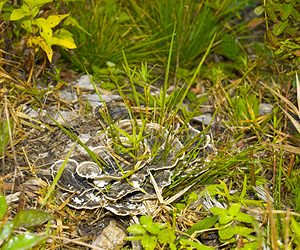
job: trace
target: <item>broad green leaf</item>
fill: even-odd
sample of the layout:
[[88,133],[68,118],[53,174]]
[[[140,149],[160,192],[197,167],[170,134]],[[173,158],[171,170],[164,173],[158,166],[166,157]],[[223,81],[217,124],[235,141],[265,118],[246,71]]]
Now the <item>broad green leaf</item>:
[[47,238],[46,237],[45,235],[40,235],[28,233],[24,233],[24,234],[17,235],[12,237],[5,242],[1,249],[2,250],[22,250],[31,249],[43,240]]
[[173,243],[176,238],[175,234],[172,228],[164,228],[166,229],[162,229],[159,233],[157,237],[159,242],[162,244],[168,244],[166,243],[170,244]]
[[263,12],[264,14],[264,7],[260,5],[261,6],[257,6],[254,10],[254,13],[258,16],[262,14]]
[[0,242],[2,242],[8,238],[12,233],[14,228],[14,226],[12,222],[8,222],[4,224],[0,227]]
[[227,215],[227,211],[228,212],[226,209],[217,207],[213,207],[210,209],[210,213],[211,212],[215,215],[224,216],[222,215]]
[[218,216],[213,216],[211,217],[207,217],[197,222],[185,232],[186,234],[190,235],[197,231],[208,229],[213,227],[217,221],[218,220]]
[[50,29],[51,28],[56,27],[62,20],[69,16],[69,14],[64,14],[66,15],[50,15],[47,19],[47,21]]
[[51,219],[52,217],[50,214],[44,211],[32,209],[28,209],[30,210],[22,210],[19,212],[17,214],[13,220],[14,221],[12,221],[15,227],[28,227],[37,226],[42,224]]
[[248,242],[243,244],[245,245],[241,248],[238,249],[242,250],[254,250],[259,249],[259,244],[256,240],[255,242]]
[[280,11],[281,20],[284,21],[291,15],[293,8],[292,4],[288,3],[284,3],[283,5],[282,3],[282,7]]
[[219,220],[220,224],[224,225],[230,222],[234,219],[234,217],[230,215],[223,215],[221,216],[220,216]]
[[141,243],[144,249],[147,250],[154,250],[156,246],[157,242],[157,238],[154,236],[144,235],[141,241]]
[[50,26],[49,25],[48,21],[44,18],[39,18],[35,20],[35,24],[39,27],[40,31],[40,35],[43,37],[46,42],[48,46],[51,46],[52,38],[52,30]]
[[250,228],[243,226],[236,226],[233,228],[234,233],[245,237],[249,236],[249,234],[253,233],[254,230],[251,228]]
[[10,134],[9,129],[12,133],[13,127],[13,120],[14,119],[10,118],[7,120],[0,120],[0,156],[3,155],[8,144],[10,139]]
[[284,32],[288,25],[288,20],[287,20],[283,22],[279,21],[273,26],[273,33],[275,36],[279,36],[280,35]]
[[64,29],[60,29],[59,32],[55,32],[54,36],[53,36],[51,44],[53,45],[57,45],[68,49],[73,49],[77,48],[77,47],[74,41],[71,33]]
[[144,228],[150,233],[155,235],[159,234],[160,230],[160,224],[158,223],[154,223],[151,225],[144,225]]
[[15,21],[21,19],[26,16],[31,14],[29,13],[23,9],[21,8],[19,9],[14,9],[11,14],[10,19],[11,21]]
[[4,195],[0,193],[0,221],[6,213],[7,211],[7,206],[6,199]]
[[235,203],[231,205],[228,210],[228,214],[232,216],[234,216],[238,214],[240,212],[241,204],[237,203]]
[[232,238],[235,234],[235,230],[232,229],[234,228],[229,227],[218,231],[218,233],[221,239],[223,240],[227,240]]
[[53,2],[53,0],[24,0],[24,4],[25,2],[28,6],[33,7],[39,7],[47,3]]
[[254,221],[253,217],[245,213],[240,212],[240,213],[237,214],[234,218],[234,220],[246,223],[253,223]]
[[143,226],[138,224],[133,224],[135,225],[130,225],[127,229],[128,232],[133,234],[136,235],[142,235],[146,234],[146,231]]
[[143,225],[152,225],[153,221],[151,216],[146,216],[144,215],[140,217],[140,223]]
[[291,218],[291,225],[292,231],[296,234],[299,239],[300,237],[300,224],[293,218]]

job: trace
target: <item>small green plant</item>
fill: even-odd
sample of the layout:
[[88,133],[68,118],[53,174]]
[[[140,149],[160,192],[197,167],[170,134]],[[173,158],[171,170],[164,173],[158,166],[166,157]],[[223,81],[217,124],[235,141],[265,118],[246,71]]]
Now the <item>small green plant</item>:
[[[11,222],[8,220],[7,211],[8,207],[7,206],[6,200],[4,195],[0,194],[0,246],[2,250],[11,250],[15,249],[22,250],[31,249],[43,241],[47,238],[47,234],[45,233],[40,234],[28,232],[29,228],[40,225],[46,222],[52,218],[52,216],[46,212],[34,209],[22,210],[18,212]],[[13,232],[20,227],[27,229],[26,232],[18,233]]]
[[49,15],[46,17],[41,17],[38,15],[44,5],[48,3],[52,3],[54,0],[40,0],[36,1],[32,0],[24,0],[24,1],[20,8],[15,8],[11,13],[9,20],[12,21],[21,21],[21,26],[26,32],[27,37],[26,42],[29,47],[41,48],[45,53],[47,57],[50,62],[52,61],[53,53],[52,46],[57,45],[68,49],[72,49],[76,48],[76,46],[71,33],[67,29],[63,28],[55,29],[63,20],[68,21],[68,23],[76,23],[74,19],[69,16],[69,14],[59,15]]
[[53,46],[57,46],[66,49],[75,49],[76,45],[74,41],[72,33],[68,30],[67,26],[73,26],[84,32],[86,32],[70,14],[56,14],[56,8],[55,1],[51,0],[24,0],[22,4],[19,8],[12,4],[8,4],[6,0],[0,0],[0,11],[3,15],[2,16],[5,21],[10,21],[7,26],[13,26],[13,32],[8,29],[5,30],[6,36],[11,37],[16,36],[18,42],[14,47],[19,48],[12,52],[22,51],[24,55],[25,68],[29,73],[33,68],[39,51],[42,52],[43,63],[41,69],[36,76],[38,76],[45,66],[47,60],[52,63],[53,55]]
[[135,224],[128,227],[127,231],[133,235],[126,238],[131,241],[136,240],[141,241],[142,246],[146,250],[153,250],[158,245],[162,247],[165,246],[170,246],[167,248],[172,250],[176,249],[174,242],[176,238],[174,230],[168,223],[163,224],[163,223],[154,222],[150,216],[141,216],[140,220],[140,224]]
[[249,243],[255,241],[255,236],[251,235],[254,231],[253,225],[251,225],[254,221],[253,217],[245,213],[241,212],[241,204],[237,203],[233,203],[229,208],[214,207],[209,210],[215,215],[219,217],[218,223],[214,226],[218,229],[218,234],[220,238],[221,242],[235,242],[236,240],[235,236],[238,235],[243,238],[243,243]]
[[269,1],[264,1],[264,5],[261,5],[255,8],[254,13],[259,16],[263,14],[266,16],[264,17],[260,17],[253,20],[254,26],[265,21],[266,23],[266,35],[268,44],[273,51],[275,56],[284,59],[295,59],[299,63],[300,54],[299,31],[300,12],[299,11],[299,1],[294,0],[290,1],[283,1],[267,0]]

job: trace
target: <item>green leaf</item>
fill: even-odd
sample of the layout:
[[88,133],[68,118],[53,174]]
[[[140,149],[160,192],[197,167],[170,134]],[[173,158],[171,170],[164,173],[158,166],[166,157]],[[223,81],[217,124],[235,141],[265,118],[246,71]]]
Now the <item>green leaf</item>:
[[208,229],[213,227],[217,221],[218,220],[218,216],[214,216],[210,217],[207,217],[197,222],[191,227],[187,230],[186,231],[185,233],[189,235],[193,234],[196,230],[197,231]]
[[14,228],[14,226],[12,222],[8,222],[4,224],[0,227],[0,242],[2,242],[8,238],[12,233]]
[[0,120],[0,156],[4,154],[6,148],[10,139],[10,130],[12,133],[14,123],[12,118],[7,119],[9,120]]
[[39,37],[31,37],[28,41],[28,42],[40,47],[46,54],[49,61],[50,62],[52,61],[53,51],[52,49],[41,36],[37,36]]
[[161,230],[158,235],[157,237],[159,242],[162,244],[172,244],[174,241],[176,237],[174,232],[172,228],[166,228],[162,230]]
[[220,224],[224,225],[230,222],[234,219],[234,217],[230,215],[223,215],[221,216],[220,216],[219,220]]
[[68,31],[64,29],[61,29],[57,32],[55,32],[54,36],[53,36],[51,44],[53,45],[57,45],[68,49],[73,49],[77,48],[77,47],[73,39],[72,34]]
[[53,2],[53,0],[24,0],[24,4],[25,2],[28,6],[33,7],[38,7],[42,6],[47,3]]
[[246,223],[253,223],[254,221],[253,217],[245,213],[239,212],[241,213],[239,213],[233,218],[237,221],[243,222]]
[[146,234],[146,231],[142,225],[134,224],[135,225],[130,225],[127,229],[128,232],[133,234],[136,235],[142,235]]
[[154,223],[151,225],[144,225],[144,228],[150,233],[155,235],[159,234],[160,230],[160,224],[158,223]]
[[237,203],[233,203],[235,204],[232,204],[228,210],[228,214],[232,216],[234,216],[238,214],[240,212],[241,204]]
[[293,10],[293,8],[292,4],[288,3],[284,3],[283,5],[282,3],[282,7],[280,11],[281,20],[284,21],[288,19],[288,18],[291,14]]
[[12,221],[15,227],[30,227],[40,225],[53,218],[52,217],[52,216],[48,213],[44,211],[32,209],[28,209],[30,210],[22,210],[19,212],[17,214],[13,220],[14,221]]
[[238,248],[241,250],[254,250],[259,249],[259,244],[256,240],[256,242],[246,242],[242,248]]
[[152,225],[153,221],[151,216],[146,216],[144,215],[140,217],[140,223],[143,225]]
[[232,229],[234,228],[229,227],[218,231],[218,233],[219,237],[223,240],[227,240],[230,239],[234,236],[235,232],[236,231]]
[[31,14],[29,13],[23,9],[21,8],[19,9],[14,9],[11,14],[10,16],[10,20],[13,21],[15,21],[21,19],[26,16]]
[[273,31],[272,31],[275,36],[278,36],[284,32],[288,25],[288,20],[287,20],[283,22],[279,21],[273,26]]
[[291,225],[292,231],[296,234],[299,239],[300,237],[300,224],[293,218],[291,218]]
[[263,12],[264,14],[264,6],[258,6],[254,9],[254,13],[258,16],[262,14]]
[[246,227],[242,226],[235,226],[232,231],[234,231],[234,233],[239,235],[242,236],[246,237],[250,235],[249,234],[253,233],[254,230],[251,228]]
[[48,22],[45,18],[39,18],[35,20],[35,24],[39,27],[40,31],[40,35],[43,37],[46,42],[48,46],[51,46],[52,39],[53,33],[52,35],[52,30]]
[[63,15],[50,15],[47,19],[47,21],[50,29],[51,28],[56,27],[61,21],[70,15],[71,14],[67,14]]
[[190,204],[198,200],[198,194],[197,193],[193,191],[194,192],[192,192],[188,195],[187,202],[185,203]]
[[6,199],[4,195],[0,193],[0,220],[3,218],[7,211],[7,206]]
[[154,250],[156,246],[157,242],[157,238],[154,236],[144,235],[141,241],[141,243],[144,249],[147,250]]
[[25,233],[23,234],[17,235],[12,237],[5,242],[1,249],[2,250],[23,250],[30,249],[35,246],[43,240],[47,238],[46,237],[45,235],[38,235],[29,233]]
[[214,214],[215,215],[224,216],[222,215],[227,215],[228,211],[226,209],[217,207],[212,207],[211,209],[210,207],[210,212]]

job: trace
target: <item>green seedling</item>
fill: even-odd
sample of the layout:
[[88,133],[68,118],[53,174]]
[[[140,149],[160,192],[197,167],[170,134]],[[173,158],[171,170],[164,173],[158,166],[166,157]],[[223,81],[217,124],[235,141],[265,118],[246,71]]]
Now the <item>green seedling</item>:
[[255,14],[259,17],[253,19],[251,23],[253,27],[260,24],[265,22],[266,26],[266,33],[267,43],[270,48],[274,51],[274,55],[278,58],[286,60],[290,60],[292,59],[295,63],[299,63],[300,53],[300,48],[298,40],[299,26],[300,16],[299,5],[300,7],[299,1],[264,1],[264,5],[257,6],[254,10]]
[[255,241],[255,237],[251,234],[255,231],[252,225],[254,221],[253,217],[241,211],[241,204],[237,203],[233,203],[229,208],[214,207],[209,210],[216,216],[219,216],[219,219],[215,226],[218,230],[218,234],[220,238],[221,242],[235,242],[236,240],[235,236],[237,235],[242,238],[244,243],[250,243]]
[[[7,209],[8,209],[5,197],[4,195],[0,194],[0,246],[2,250],[21,250],[32,249],[32,247],[36,246],[46,239],[49,236],[45,233],[40,234],[28,232],[28,227],[29,228],[41,225],[50,220],[52,216],[46,212],[39,210],[32,209],[24,210],[19,211],[14,218],[10,221],[8,221],[7,216]],[[15,233],[16,228],[17,229],[21,227],[26,228],[27,231],[22,233]]]
[[176,249],[174,242],[176,237],[174,231],[170,225],[166,223],[166,224],[154,222],[150,216],[141,216],[140,220],[140,224],[130,225],[126,230],[133,235],[125,238],[130,241],[140,241],[142,245],[145,250],[154,250],[158,246],[167,246],[172,250]]

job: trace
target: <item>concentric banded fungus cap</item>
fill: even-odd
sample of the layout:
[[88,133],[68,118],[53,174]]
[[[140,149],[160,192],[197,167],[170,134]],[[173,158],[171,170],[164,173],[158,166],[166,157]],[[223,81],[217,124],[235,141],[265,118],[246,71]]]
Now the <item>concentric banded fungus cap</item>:
[[94,189],[88,189],[78,194],[76,193],[70,194],[72,193],[63,193],[60,198],[63,202],[68,201],[68,205],[76,209],[93,209],[100,208],[104,207],[107,203],[108,202],[104,199],[99,191]]
[[95,163],[91,161],[86,161],[82,162],[77,166],[76,171],[78,175],[84,178],[90,179],[94,179],[102,177],[101,176],[102,171],[100,167]]
[[[69,159],[64,167],[64,169],[57,184],[61,189],[70,192],[74,192],[83,191],[87,189],[92,187],[87,181],[78,179],[76,175],[76,170],[78,166],[78,162],[72,159]],[[53,179],[54,179],[58,172],[63,166],[63,164],[64,160],[57,160],[51,167],[51,171]]]

